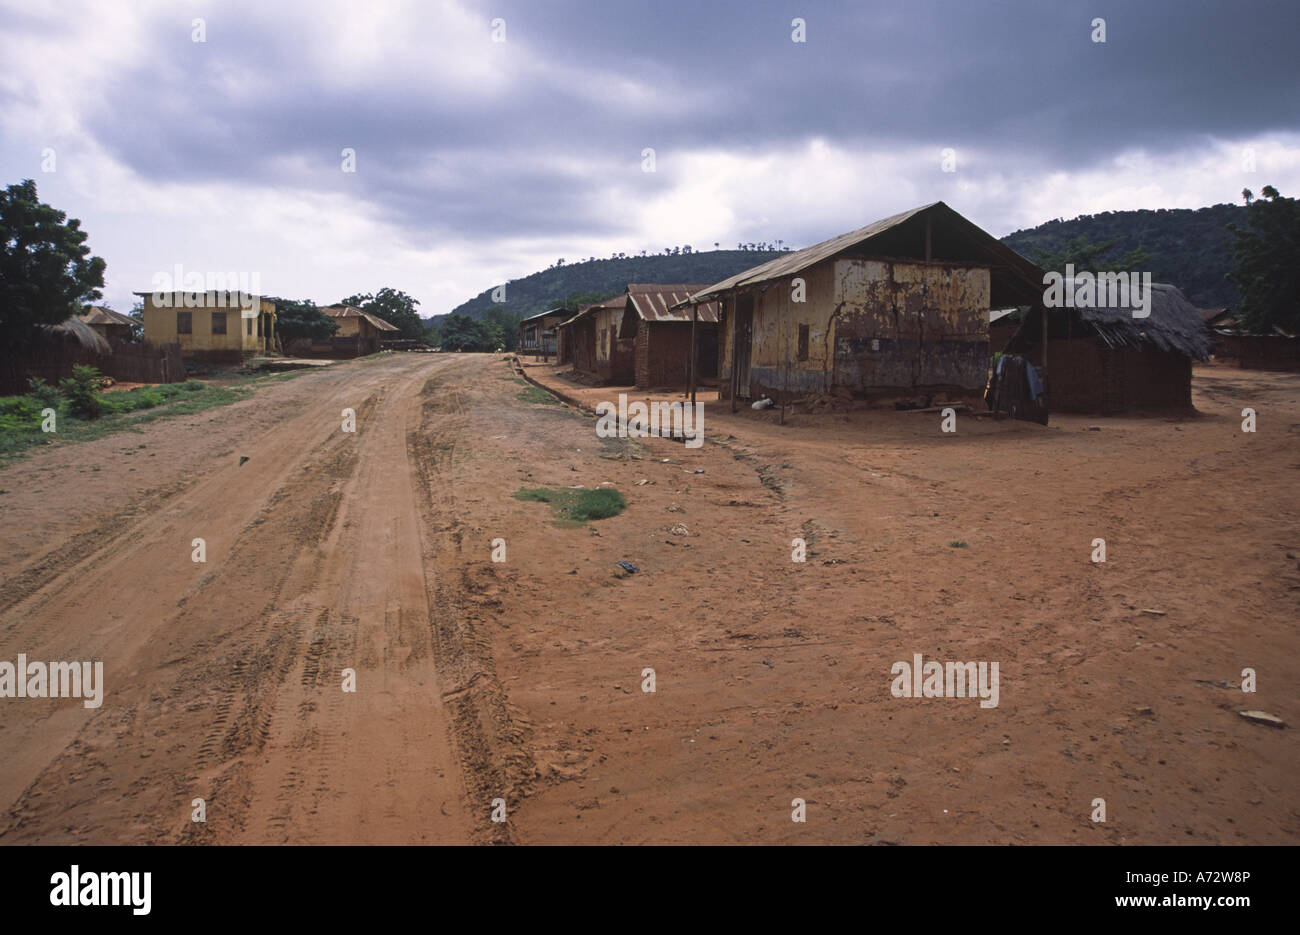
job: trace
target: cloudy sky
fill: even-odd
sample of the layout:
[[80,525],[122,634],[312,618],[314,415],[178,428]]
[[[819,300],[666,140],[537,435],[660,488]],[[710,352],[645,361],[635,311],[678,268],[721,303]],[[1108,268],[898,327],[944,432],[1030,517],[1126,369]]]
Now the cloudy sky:
[[[390,285],[417,296],[424,315],[442,313],[483,290],[565,259],[764,240],[804,246],[920,204],[942,200],[997,236],[1050,219],[1108,210],[1191,207],[1238,200],[1243,186],[1300,195],[1300,4],[1290,0],[854,0],[840,3],[514,0],[243,2],[2,0],[0,15],[0,167],[4,185],[34,177],[42,199],[82,220],[94,252],[107,260],[105,301],[122,310],[164,270],[258,273],[263,292],[324,302]],[[1094,41],[1096,18],[1105,19],[1105,43]],[[345,171],[344,149],[354,150],[355,171]],[[944,171],[944,150],[955,156],[955,171]]]

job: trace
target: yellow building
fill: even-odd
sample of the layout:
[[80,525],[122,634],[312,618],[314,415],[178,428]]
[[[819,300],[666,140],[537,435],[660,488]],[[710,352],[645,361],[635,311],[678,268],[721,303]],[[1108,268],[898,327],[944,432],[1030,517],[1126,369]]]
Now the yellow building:
[[135,293],[144,302],[143,319],[146,340],[156,344],[180,343],[184,357],[196,359],[236,359],[254,356],[275,350],[275,304],[269,300],[236,292],[211,291],[206,293],[194,292]]

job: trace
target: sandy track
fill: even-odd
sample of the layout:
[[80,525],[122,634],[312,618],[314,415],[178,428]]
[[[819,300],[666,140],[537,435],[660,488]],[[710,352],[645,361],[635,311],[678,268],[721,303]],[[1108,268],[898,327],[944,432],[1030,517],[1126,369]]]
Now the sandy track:
[[[450,361],[423,356],[357,364],[260,390],[260,405],[277,406],[291,396],[299,408],[269,430],[232,436],[235,451],[173,483],[183,490],[152,503],[153,512],[115,530],[58,568],[58,549],[37,576],[6,568],[6,576],[39,584],[3,612],[6,659],[23,650],[33,659],[103,659],[107,700],[92,712],[64,700],[32,700],[0,707],[0,736],[6,768],[0,780],[0,800],[8,805],[2,840],[54,842],[430,842],[467,840],[459,771],[449,748],[433,659],[418,505],[405,443],[419,416],[419,393],[430,374]],[[188,821],[193,797],[207,800],[207,824]],[[357,413],[357,433],[341,432],[341,410],[349,406]],[[191,539],[207,540],[207,564],[191,562]],[[356,670],[357,693],[342,692],[343,668]],[[93,452],[64,449],[66,457],[96,457]]]
[[[590,419],[555,405],[532,405],[500,359],[449,354],[358,362],[297,378],[194,422],[151,425],[141,456],[133,435],[40,452],[0,472],[2,658],[105,659],[110,694],[98,712],[68,701],[0,703],[0,843],[53,842],[933,843],[1295,843],[1300,837],[1297,734],[1244,722],[1237,710],[1261,707],[1296,725],[1300,596],[1300,377],[1198,367],[1193,419],[1054,417],[1051,427],[964,419],[950,437],[929,416],[884,412],[776,418],[710,405],[701,450],[662,440],[600,442]],[[918,653],[936,660],[999,660],[1001,704],[987,711],[974,700],[892,698],[890,665]],[[589,527],[554,526],[547,506],[513,499],[518,488],[607,483],[625,492],[627,512]],[[1239,412],[1246,404],[1261,411],[1259,434],[1242,435]],[[337,431],[344,405],[358,410],[358,436]],[[1246,665],[1259,671],[1257,695],[1234,687]],[[208,538],[208,564],[191,564],[189,541]],[[193,796],[208,799],[208,823],[188,821]],[[1088,560],[1094,536],[1108,539],[1107,564]],[[790,562],[792,537],[807,538],[808,562]],[[359,692],[340,692],[342,668],[356,668]],[[507,801],[509,822],[487,821],[495,798]],[[807,801],[808,822],[789,821],[793,798]],[[1097,796],[1109,803],[1105,825],[1088,817]],[[508,542],[507,562],[490,561],[495,538]],[[637,575],[614,578],[615,560],[633,561]],[[640,690],[645,668],[656,670],[657,691]],[[612,389],[572,391],[612,400]]]

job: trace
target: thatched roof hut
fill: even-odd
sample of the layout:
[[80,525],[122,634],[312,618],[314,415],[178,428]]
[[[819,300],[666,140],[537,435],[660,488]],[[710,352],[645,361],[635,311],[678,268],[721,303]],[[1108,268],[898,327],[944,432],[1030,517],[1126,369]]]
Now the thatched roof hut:
[[54,338],[79,345],[81,349],[87,352],[103,355],[112,355],[112,348],[108,341],[92,327],[86,323],[79,317],[73,315],[58,325],[48,326],[40,326],[40,330]]
[[[1112,413],[1135,409],[1186,410],[1191,408],[1191,361],[1209,359],[1210,337],[1201,315],[1175,285],[1152,283],[1147,317],[1134,317],[1134,306],[1048,308],[1046,353],[1049,403],[1052,410]],[[1031,313],[1008,343],[1007,351],[1043,359],[1043,314]],[[1074,280],[1066,280],[1067,292],[1074,293]]]

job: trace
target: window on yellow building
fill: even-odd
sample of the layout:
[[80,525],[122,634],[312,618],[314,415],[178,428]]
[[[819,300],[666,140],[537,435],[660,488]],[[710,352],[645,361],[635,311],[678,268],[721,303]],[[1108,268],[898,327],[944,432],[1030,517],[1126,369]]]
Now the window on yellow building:
[[177,334],[192,334],[192,312],[177,312]]
[[211,313],[212,318],[211,325],[211,332],[214,336],[218,334],[223,335],[227,334],[227,313],[223,311],[219,312],[215,311]]
[[797,360],[804,361],[808,360],[809,352],[809,324],[800,324],[798,331],[798,339]]

